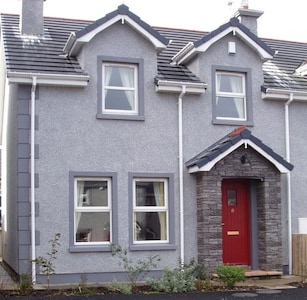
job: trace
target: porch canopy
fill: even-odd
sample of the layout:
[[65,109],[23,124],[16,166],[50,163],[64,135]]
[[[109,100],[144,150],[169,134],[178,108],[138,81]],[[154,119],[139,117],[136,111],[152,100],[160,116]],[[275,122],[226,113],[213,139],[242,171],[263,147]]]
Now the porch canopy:
[[225,157],[238,148],[242,145],[244,145],[246,149],[248,146],[252,148],[273,164],[281,173],[287,173],[291,171],[294,167],[291,163],[287,162],[284,158],[275,152],[269,147],[251,133],[252,132],[245,127],[247,126],[242,126],[237,128],[233,131],[185,163],[190,173],[193,173],[205,171],[210,171],[215,164]]

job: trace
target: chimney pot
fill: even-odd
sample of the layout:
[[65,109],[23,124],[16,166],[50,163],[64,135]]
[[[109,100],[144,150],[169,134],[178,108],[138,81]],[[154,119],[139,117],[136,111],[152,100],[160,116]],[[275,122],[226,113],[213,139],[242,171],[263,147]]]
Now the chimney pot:
[[246,9],[250,8],[249,7],[248,2],[248,0],[242,0],[241,4],[241,8]]

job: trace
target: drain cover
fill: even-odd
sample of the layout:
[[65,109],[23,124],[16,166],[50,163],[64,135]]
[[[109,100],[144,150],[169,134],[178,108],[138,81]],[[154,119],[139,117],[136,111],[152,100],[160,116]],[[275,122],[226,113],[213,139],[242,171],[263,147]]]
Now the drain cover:
[[260,290],[256,292],[259,294],[277,294],[281,293],[281,290],[267,289],[263,289],[265,290]]
[[240,292],[232,294],[233,297],[246,298],[251,297],[255,297],[259,296],[255,293],[245,292]]

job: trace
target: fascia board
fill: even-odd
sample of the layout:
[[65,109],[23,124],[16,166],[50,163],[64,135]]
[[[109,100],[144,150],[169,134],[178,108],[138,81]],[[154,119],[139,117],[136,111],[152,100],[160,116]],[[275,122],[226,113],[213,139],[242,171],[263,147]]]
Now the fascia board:
[[86,34],[81,37],[76,39],[69,52],[70,55],[76,55],[82,45],[83,44],[88,42],[92,40],[95,36],[115,23],[119,21],[124,25],[126,21],[129,24],[142,35],[146,38],[154,45],[156,49],[162,49],[166,48],[166,45],[164,44],[151,34],[147,31],[141,26],[128,16],[119,14],[106,22],[102,24]]
[[195,83],[183,82],[167,81],[159,80],[157,83],[156,88],[156,92],[178,93],[182,92],[182,87],[185,86],[186,92],[188,94],[204,94],[207,87],[207,84],[203,83]]
[[237,27],[231,26],[226,29],[213,37],[203,44],[196,48],[194,48],[190,51],[183,57],[181,59],[178,63],[179,64],[183,63],[192,57],[195,53],[199,53],[207,51],[208,48],[218,41],[231,32],[235,35],[239,35],[237,36],[246,43],[258,53],[260,57],[264,60],[272,59],[274,57],[273,56],[260,46],[252,39],[239,28]]
[[284,90],[280,89],[268,88],[265,93],[263,91],[262,95],[262,99],[265,100],[276,100],[285,101],[289,100],[290,95],[292,94],[293,96],[293,100],[296,101],[300,101],[304,102],[307,101],[307,92],[294,90]]
[[31,73],[8,72],[7,76],[9,84],[13,83],[24,84],[32,84],[33,78],[35,76],[37,80],[37,84],[44,85],[68,86],[84,87],[88,85],[89,77],[88,75],[71,75],[53,74]]
[[202,172],[207,172],[211,170],[218,161],[219,161],[228,155],[239,147],[244,144],[246,148],[247,146],[251,147],[274,165],[279,171],[279,172],[284,174],[290,172],[287,168],[277,161],[271,156],[266,152],[250,140],[248,139],[243,139],[231,147],[211,161],[200,168],[195,165],[194,165],[188,169],[190,174],[191,173]]

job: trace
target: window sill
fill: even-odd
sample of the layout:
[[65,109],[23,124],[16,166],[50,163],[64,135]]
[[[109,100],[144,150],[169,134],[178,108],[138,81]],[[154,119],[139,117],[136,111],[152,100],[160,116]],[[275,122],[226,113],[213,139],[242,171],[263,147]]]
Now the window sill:
[[252,126],[254,125],[253,121],[247,121],[231,120],[227,120],[213,119],[212,122],[212,124],[217,125],[229,125],[242,126],[240,125]]
[[110,249],[111,244],[109,245],[92,245],[86,246],[88,245],[80,246],[73,246],[69,247],[69,252],[73,253],[84,252],[111,252],[111,247]]
[[176,250],[177,248],[178,247],[174,244],[139,244],[137,245],[131,245],[129,246],[129,250],[133,251],[137,251],[154,250]]
[[96,116],[97,119],[101,119],[118,120],[126,120],[143,121],[145,120],[145,116],[141,115],[124,115],[108,114],[104,114],[98,113]]

